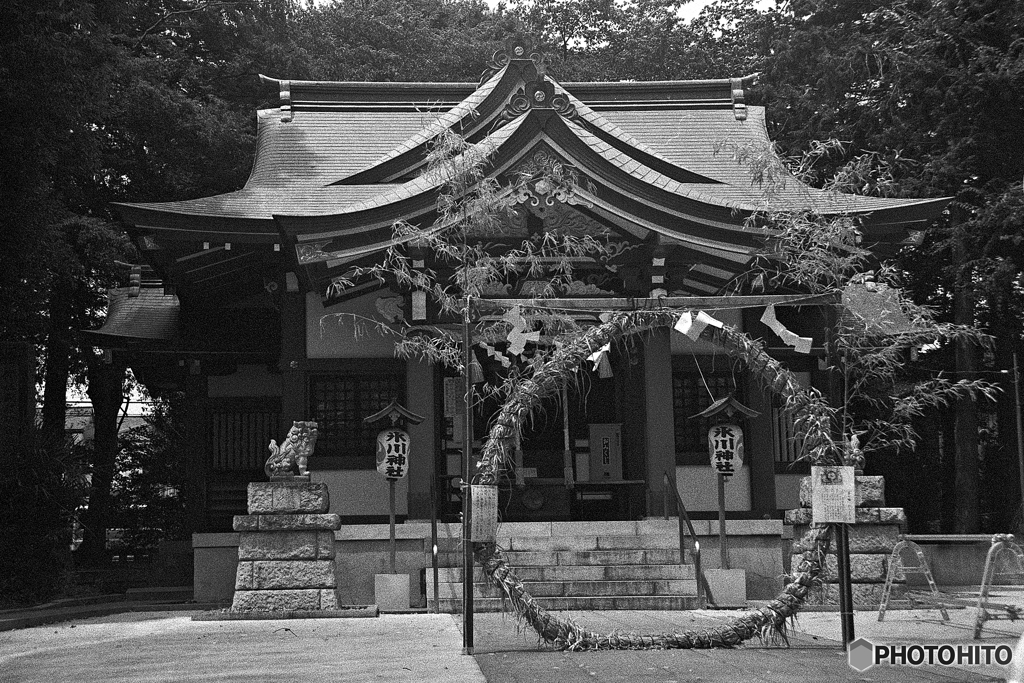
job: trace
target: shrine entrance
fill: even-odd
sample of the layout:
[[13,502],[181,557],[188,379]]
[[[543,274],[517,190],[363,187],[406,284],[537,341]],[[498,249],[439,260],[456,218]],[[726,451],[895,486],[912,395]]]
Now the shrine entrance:
[[[528,422],[515,456],[514,465],[499,485],[499,506],[502,521],[585,521],[638,519],[646,513],[646,492],[643,420],[639,419],[643,410],[642,359],[624,359],[612,354],[607,375],[603,377],[587,368],[577,373],[577,379],[558,396],[547,399]],[[461,495],[454,483],[461,480],[455,465],[460,455],[450,446],[447,451],[447,475],[439,476],[439,486],[445,487],[446,495],[439,502],[438,514],[441,519],[456,519],[461,508]],[[481,401],[474,416],[475,453],[486,435],[498,406],[496,399],[487,397]],[[489,380],[499,370],[485,363],[485,375]]]

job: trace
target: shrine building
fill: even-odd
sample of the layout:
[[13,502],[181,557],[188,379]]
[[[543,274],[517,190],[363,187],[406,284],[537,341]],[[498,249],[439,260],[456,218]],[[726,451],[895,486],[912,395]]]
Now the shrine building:
[[[279,91],[279,105],[258,111],[254,166],[243,189],[187,201],[121,204],[116,207],[156,278],[113,293],[107,323],[94,336],[127,358],[137,377],[153,391],[182,390],[187,394],[190,458],[187,475],[199,545],[231,531],[232,515],[245,514],[247,482],[262,480],[268,441],[282,438],[294,419],[317,421],[320,435],[308,464],[312,480],[329,484],[331,510],[347,525],[379,525],[388,521],[387,482],[375,470],[376,426],[363,421],[395,401],[425,419],[410,428],[409,474],[398,482],[398,521],[458,520],[462,449],[461,378],[436,365],[396,357],[394,340],[377,329],[437,323],[433,306],[415,306],[410,288],[371,277],[350,281],[353,268],[374,264],[394,242],[396,221],[429,227],[437,217],[438,179],[424,172],[431,144],[447,129],[491,150],[486,172],[503,184],[518,170],[549,158],[574,169],[580,180],[569,197],[531,186],[507,226],[478,238],[495,244],[556,228],[594,236],[606,245],[605,258],[579,259],[575,279],[554,294],[561,299],[639,301],[689,297],[716,319],[758,338],[807,385],[823,386],[823,317],[816,306],[778,306],[778,320],[794,334],[811,338],[809,353],[799,353],[761,322],[765,305],[729,305],[738,278],[749,271],[766,237],[746,220],[765,207],[765,191],[729,150],[769,147],[764,108],[746,103],[754,78],[647,82],[558,82],[518,37],[497,54],[479,83],[335,82],[262,78]],[[792,422],[732,359],[710,345],[664,329],[627,353],[613,350],[607,373],[588,371],[587,380],[534,420],[517,456],[518,471],[502,490],[500,513],[506,522],[581,522],[638,520],[663,514],[666,473],[693,518],[717,516],[716,474],[709,464],[707,419],[693,417],[729,394],[757,414],[746,419],[745,459],[725,487],[729,519],[775,520],[797,504],[797,483],[806,470],[795,464]],[[826,193],[790,177],[773,189],[772,207],[855,217],[865,248],[884,256],[918,239],[947,200],[879,198]],[[525,276],[486,293],[498,301],[530,300],[540,295]],[[485,373],[499,372],[508,348],[480,341],[473,350]],[[573,487],[566,486],[564,444],[568,443]],[[486,413],[477,417],[475,439],[486,436]]]

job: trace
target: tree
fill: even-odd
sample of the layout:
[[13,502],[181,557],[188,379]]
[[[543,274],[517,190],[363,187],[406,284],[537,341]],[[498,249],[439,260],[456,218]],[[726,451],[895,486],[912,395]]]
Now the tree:
[[609,0],[550,2],[518,0],[510,6],[526,33],[539,38],[539,49],[548,51],[553,65],[563,80],[658,80],[716,78],[746,75],[755,72],[781,15],[776,11],[760,12],[752,0],[721,0],[703,8],[697,18],[687,24],[679,14],[686,0]]
[[[1021,272],[1022,260],[1012,211],[1023,170],[1024,135],[1010,123],[1024,113],[1024,61],[1021,57],[1021,8],[1009,2],[945,2],[852,3],[812,0],[792,4],[792,14],[778,28],[762,64],[761,100],[767,105],[774,136],[791,155],[807,149],[813,141],[833,136],[847,143],[846,152],[820,165],[821,178],[864,151],[872,151],[892,169],[892,182],[884,191],[901,196],[954,196],[956,210],[927,235],[921,248],[904,253],[900,263],[908,272],[907,283],[919,301],[933,305],[947,319],[962,324],[979,324],[995,335],[999,368],[1007,368],[1021,330],[1007,314],[1020,306],[1018,289],[1012,284]],[[958,407],[958,473],[965,487],[959,492],[957,532],[978,531],[977,498],[977,425],[970,400]],[[994,511],[1016,507],[1005,502],[1019,500],[999,473],[1014,447],[1011,390],[1000,394],[1000,451],[986,453],[985,476],[993,487],[1009,495]],[[978,347],[965,347],[957,355],[957,372],[966,378],[978,369]],[[997,515],[994,528],[1005,529],[1011,520]]]

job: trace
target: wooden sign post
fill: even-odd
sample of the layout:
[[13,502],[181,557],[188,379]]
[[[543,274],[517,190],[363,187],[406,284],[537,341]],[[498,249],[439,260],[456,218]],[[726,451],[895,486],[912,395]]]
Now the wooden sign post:
[[389,486],[390,560],[390,573],[396,574],[396,531],[395,527],[396,505],[396,482],[406,476],[408,465],[408,459],[411,439],[406,431],[392,426],[380,432],[377,438],[377,469],[388,481]]

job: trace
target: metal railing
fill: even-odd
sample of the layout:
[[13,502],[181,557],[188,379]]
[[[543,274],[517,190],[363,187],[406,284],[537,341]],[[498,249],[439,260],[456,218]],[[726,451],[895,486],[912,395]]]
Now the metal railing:
[[692,554],[697,586],[697,593],[698,603],[701,609],[706,608],[708,603],[714,603],[709,586],[701,568],[701,553],[700,544],[682,500],[676,487],[671,485],[669,474],[665,471],[663,479],[664,492],[663,496],[664,518],[669,519],[670,497],[667,492],[671,491],[674,497],[678,512],[678,524],[680,563],[685,565],[686,534],[688,533],[692,541]]

